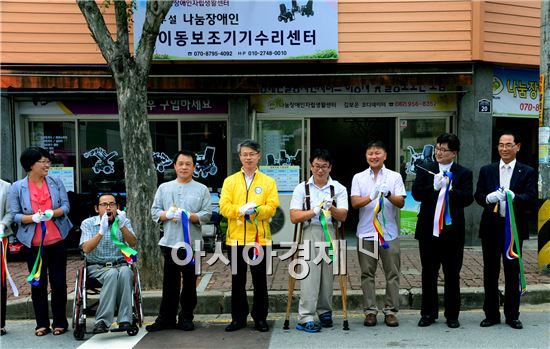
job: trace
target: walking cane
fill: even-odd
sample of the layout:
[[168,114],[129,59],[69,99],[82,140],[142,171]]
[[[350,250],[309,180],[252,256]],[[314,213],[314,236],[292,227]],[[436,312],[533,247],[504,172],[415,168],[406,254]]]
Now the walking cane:
[[[284,331],[289,329],[289,322],[292,303],[292,298],[296,280],[289,272],[288,287],[288,295],[286,313],[285,319],[283,327]],[[302,243],[303,223],[299,223],[299,228],[297,223],[294,227],[294,234],[293,241],[298,244],[298,246]],[[298,256],[298,248],[297,248],[292,257],[293,262]],[[298,234],[298,240],[296,239]]]
[[[349,330],[349,325],[347,315],[347,274],[345,273],[343,274],[340,269],[342,261],[340,259],[338,268],[339,268],[339,282],[341,293],[342,304],[343,316],[343,330]],[[339,241],[339,233],[338,224],[335,220],[335,227],[336,237]],[[345,240],[344,224],[342,222],[341,233],[341,240]],[[338,254],[339,258],[340,258],[340,254]],[[345,259],[343,262],[345,263]],[[339,246],[340,249],[340,243]]]

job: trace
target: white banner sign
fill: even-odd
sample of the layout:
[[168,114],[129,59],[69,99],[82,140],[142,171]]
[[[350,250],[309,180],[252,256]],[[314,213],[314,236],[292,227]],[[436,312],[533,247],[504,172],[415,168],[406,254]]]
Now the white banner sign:
[[[161,26],[155,49],[154,59],[159,60],[270,60],[293,59],[338,59],[338,21],[337,0],[297,0],[285,1],[263,0],[175,0],[173,5]],[[134,13],[134,41],[136,49],[140,38],[146,10],[146,1],[140,0]]]

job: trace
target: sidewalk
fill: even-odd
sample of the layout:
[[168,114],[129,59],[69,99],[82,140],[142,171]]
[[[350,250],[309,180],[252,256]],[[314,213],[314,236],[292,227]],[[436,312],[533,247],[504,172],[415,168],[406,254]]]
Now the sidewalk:
[[[197,281],[199,300],[196,310],[196,314],[228,313],[230,308],[231,275],[229,267],[219,261],[210,266],[206,262],[213,255],[209,253],[202,260],[202,274]],[[418,309],[420,305],[421,267],[416,240],[402,240],[401,255],[401,308]],[[461,273],[463,308],[481,308],[483,300],[483,261],[480,247],[466,247],[464,253],[464,261]],[[523,258],[528,294],[522,297],[522,303],[536,304],[550,302],[550,276],[538,273],[536,240],[527,240],[523,249]],[[8,318],[33,318],[32,303],[30,299],[30,286],[25,282],[28,271],[24,261],[10,261],[8,267],[21,295],[15,298],[8,287]],[[284,312],[286,308],[288,281],[288,268],[289,259],[282,261],[276,256],[273,260],[273,273],[268,276],[268,286],[270,298],[270,312]],[[347,290],[348,310],[360,310],[362,306],[362,297],[360,281],[360,271],[356,249],[349,246],[347,257],[348,285]],[[78,255],[70,255],[67,264],[67,282],[69,298],[68,312],[72,312],[72,299],[76,270],[83,263]],[[161,295],[160,290],[144,291],[144,315],[153,315],[157,313]],[[382,303],[385,290],[385,280],[380,264],[376,276],[377,293]],[[335,309],[339,309],[341,305],[338,277],[334,281],[335,297]],[[299,291],[299,284],[297,281],[293,304],[296,309]],[[252,290],[251,278],[248,277],[247,289]],[[500,286],[504,285],[503,272],[501,271]],[[440,273],[439,286],[443,285],[442,273]],[[442,288],[439,293],[441,298]]]

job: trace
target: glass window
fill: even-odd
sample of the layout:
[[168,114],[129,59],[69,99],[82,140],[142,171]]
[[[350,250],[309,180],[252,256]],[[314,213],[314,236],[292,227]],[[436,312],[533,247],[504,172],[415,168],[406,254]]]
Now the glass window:
[[407,192],[407,196],[404,208],[400,211],[401,223],[401,235],[414,235],[420,203],[414,200],[411,193],[412,185],[416,176],[416,165],[423,166],[427,163],[435,161],[435,156],[434,151],[436,138],[441,134],[447,131],[447,118],[440,118],[436,119],[400,119],[400,172],[404,182]]
[[181,129],[182,149],[191,151],[197,153],[197,161],[195,171],[193,175],[194,179],[206,185],[212,192],[216,192],[222,187],[223,181],[227,175],[227,121],[202,121],[200,122],[182,122]]
[[158,184],[175,179],[175,173],[173,163],[173,156],[178,150],[178,125],[176,121],[171,122],[159,121],[149,122],[151,135],[153,151],[153,158],[157,172]]
[[303,169],[302,159],[303,129],[303,122],[300,118],[299,120],[262,120],[258,121],[258,140],[261,144],[262,156],[260,163],[262,167],[262,171],[273,177],[277,183],[277,187],[280,192],[293,191],[294,187],[299,184],[301,179],[300,174]]
[[125,182],[122,147],[118,122],[109,122],[81,121],[79,124],[79,144],[81,167],[81,183],[82,193],[89,193],[93,194],[101,192],[125,193]]
[[76,171],[76,160],[75,128],[75,122],[48,122],[34,121],[29,123],[30,145],[42,147],[52,154],[52,163],[50,169],[50,175],[55,175],[61,178],[67,190],[74,192],[76,191],[75,185]]

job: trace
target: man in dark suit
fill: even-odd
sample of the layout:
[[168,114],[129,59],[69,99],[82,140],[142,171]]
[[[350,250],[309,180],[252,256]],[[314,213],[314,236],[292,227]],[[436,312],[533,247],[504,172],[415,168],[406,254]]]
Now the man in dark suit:
[[[446,133],[439,136],[436,141],[435,154],[436,162],[427,163],[423,168],[417,166],[415,179],[412,189],[412,195],[414,199],[421,202],[420,211],[418,215],[415,237],[419,242],[419,247],[422,269],[422,289],[421,318],[417,325],[423,327],[431,325],[438,317],[439,309],[437,287],[439,269],[442,265],[445,278],[444,295],[445,316],[448,328],[457,328],[461,325],[458,320],[460,308],[460,272],[463,261],[463,256],[465,229],[464,208],[470,205],[473,201],[473,180],[472,171],[459,165],[455,161],[460,148],[460,142],[457,135]],[[436,219],[436,206],[447,188],[448,180],[448,201],[452,222],[443,223],[441,229]]]
[[[475,194],[475,201],[484,208],[481,219],[479,236],[482,242],[482,246],[484,266],[484,284],[485,298],[483,307],[486,318],[480,323],[480,327],[488,327],[500,323],[498,280],[500,271],[500,260],[503,260],[505,283],[505,292],[504,313],[507,324],[516,329],[520,329],[523,327],[519,317],[520,292],[519,283],[519,259],[510,260],[504,257],[505,251],[504,204],[505,194],[508,190],[513,198],[513,206],[519,241],[519,248],[521,252],[522,241],[529,238],[526,210],[537,196],[536,187],[536,173],[534,169],[516,160],[516,155],[520,148],[520,139],[512,132],[505,131],[499,139],[498,151],[501,158],[499,162],[492,163],[481,168]],[[517,250],[517,244],[513,250]],[[499,203],[498,208],[494,207]]]

